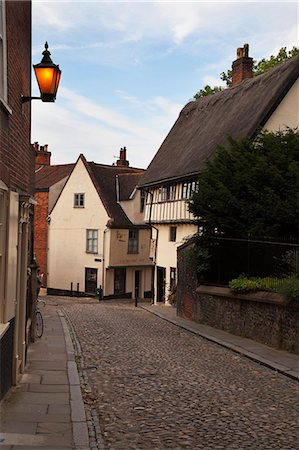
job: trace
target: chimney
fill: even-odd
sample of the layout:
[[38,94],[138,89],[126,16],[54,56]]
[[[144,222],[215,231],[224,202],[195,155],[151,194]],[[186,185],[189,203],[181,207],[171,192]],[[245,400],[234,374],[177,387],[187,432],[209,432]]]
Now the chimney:
[[43,146],[39,146],[38,142],[34,142],[33,146],[35,150],[35,167],[37,168],[40,166],[49,166],[50,164],[51,156],[51,152],[48,152],[48,146],[47,144]]
[[122,148],[120,150],[119,160],[118,158],[117,162],[117,166],[120,167],[128,167],[129,165],[129,161],[126,160],[126,147]]
[[243,81],[247,79],[253,78],[253,59],[248,56],[249,52],[249,45],[244,43],[244,47],[237,49],[237,58],[232,64],[232,86],[235,86],[239,84]]

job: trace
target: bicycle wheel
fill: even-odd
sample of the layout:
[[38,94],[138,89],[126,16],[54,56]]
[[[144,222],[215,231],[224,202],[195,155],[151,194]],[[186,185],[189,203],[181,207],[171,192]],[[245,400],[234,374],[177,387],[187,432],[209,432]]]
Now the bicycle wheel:
[[43,334],[43,319],[42,315],[40,311],[36,311],[36,336],[39,338],[41,338]]

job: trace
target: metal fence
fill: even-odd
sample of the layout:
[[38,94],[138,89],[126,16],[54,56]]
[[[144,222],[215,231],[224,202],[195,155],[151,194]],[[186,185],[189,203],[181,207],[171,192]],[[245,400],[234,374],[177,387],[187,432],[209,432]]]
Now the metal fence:
[[242,275],[250,277],[272,277],[277,279],[276,281],[279,285],[279,279],[298,275],[299,271],[299,242],[276,241],[263,238],[259,239],[253,238],[242,238],[215,236],[205,236],[203,243],[207,247],[209,254],[209,267],[204,276],[205,282],[218,285],[227,285],[229,281]]

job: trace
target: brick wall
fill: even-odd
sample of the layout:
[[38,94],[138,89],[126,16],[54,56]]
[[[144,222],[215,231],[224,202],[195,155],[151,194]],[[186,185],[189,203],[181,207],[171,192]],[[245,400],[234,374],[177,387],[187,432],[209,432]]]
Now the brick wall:
[[7,59],[8,65],[7,69],[8,83],[8,105],[12,111],[12,115],[0,105],[0,177],[11,189],[21,191],[28,194],[33,194],[34,170],[34,152],[30,144],[31,120],[31,109],[30,101],[22,106],[21,99],[21,94],[30,95],[31,91],[31,2],[27,1],[22,2],[18,1],[7,1],[6,6],[7,30]]
[[234,334],[249,338],[273,347],[282,349],[299,354],[299,305],[293,305],[285,303],[283,298],[279,294],[267,292],[260,292],[244,295],[233,295],[229,288],[223,288],[212,286],[198,286],[196,274],[193,268],[188,265],[186,257],[189,247],[188,243],[178,247],[178,275],[177,298],[177,311],[178,315],[200,323],[224,330]]
[[35,208],[34,223],[35,236],[34,239],[34,251],[38,264],[43,275],[43,286],[46,287],[47,285],[47,219],[48,213],[49,195],[48,190],[44,192],[36,192],[35,197],[37,201],[37,204]]

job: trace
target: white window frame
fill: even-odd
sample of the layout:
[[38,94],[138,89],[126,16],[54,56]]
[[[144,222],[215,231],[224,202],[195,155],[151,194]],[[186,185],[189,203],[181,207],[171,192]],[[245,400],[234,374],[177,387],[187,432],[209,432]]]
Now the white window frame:
[[[5,284],[5,268],[6,262],[5,258],[6,254],[6,238],[7,216],[7,193],[6,189],[1,189],[1,180],[0,183],[0,323],[4,323],[4,306]],[[1,327],[0,330],[1,333]]]
[[85,206],[85,194],[83,193],[75,193],[74,196],[74,208],[84,208]]
[[0,72],[1,70],[0,77],[0,100],[7,108],[7,55],[6,32],[6,5],[4,0],[0,0]]
[[86,253],[98,254],[98,230],[96,229],[87,229],[86,232]]

